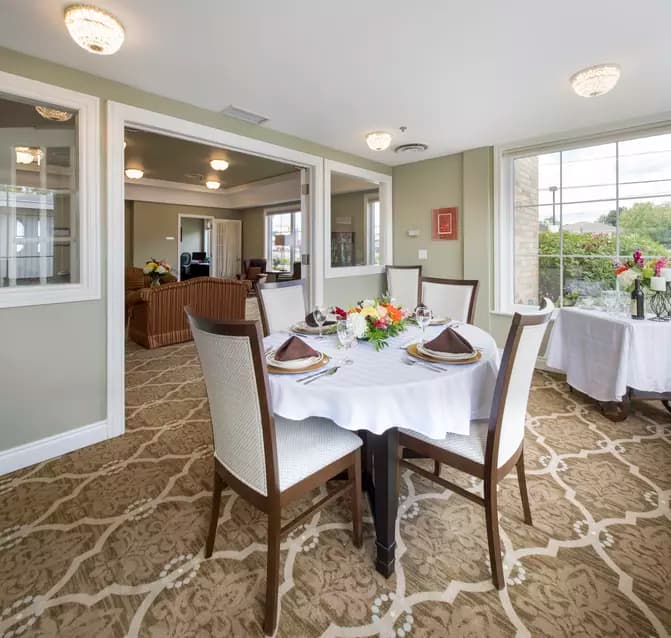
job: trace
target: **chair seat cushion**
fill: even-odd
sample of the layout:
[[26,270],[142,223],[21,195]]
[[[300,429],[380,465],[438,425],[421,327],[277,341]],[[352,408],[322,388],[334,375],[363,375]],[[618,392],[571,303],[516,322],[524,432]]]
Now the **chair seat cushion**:
[[488,420],[479,420],[470,422],[470,435],[461,435],[448,433],[446,437],[442,439],[433,439],[418,432],[412,430],[400,429],[403,433],[416,439],[421,440],[452,453],[478,463],[484,464],[488,429]]
[[300,421],[294,421],[275,415],[276,439],[280,490],[283,491],[333,462],[354,451],[362,445],[361,439],[354,433],[339,427],[330,420],[315,417]]

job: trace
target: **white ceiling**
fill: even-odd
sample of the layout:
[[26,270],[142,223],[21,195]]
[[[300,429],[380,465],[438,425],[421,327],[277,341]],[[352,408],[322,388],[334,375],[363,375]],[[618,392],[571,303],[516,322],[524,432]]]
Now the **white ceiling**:
[[[423,0],[414,3],[398,0],[342,0],[333,3],[310,0],[191,0],[95,0],[98,5],[115,14],[126,27],[126,41],[120,52],[112,57],[94,56],[77,47],[66,32],[61,15],[67,2],[36,0],[0,0],[0,45],[216,111],[232,104],[270,117],[266,126],[392,165],[480,146],[528,139],[577,129],[629,121],[671,111],[671,2],[667,0],[565,0],[551,3],[544,0]],[[622,65],[622,79],[612,94],[587,100],[573,94],[567,78],[579,68],[606,61]],[[363,135],[377,128],[395,132],[394,144],[417,141],[429,144],[429,153],[409,157],[368,151]],[[409,127],[404,135],[397,130],[400,125]]]

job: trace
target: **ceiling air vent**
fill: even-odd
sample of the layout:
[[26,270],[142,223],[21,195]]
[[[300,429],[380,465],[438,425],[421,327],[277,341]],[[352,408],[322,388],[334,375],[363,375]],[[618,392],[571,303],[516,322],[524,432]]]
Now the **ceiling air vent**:
[[240,108],[233,105],[230,105],[222,110],[222,114],[250,123],[259,125],[268,122],[269,118]]
[[408,143],[397,146],[394,150],[396,153],[415,152],[423,152],[427,150],[428,146],[422,143]]

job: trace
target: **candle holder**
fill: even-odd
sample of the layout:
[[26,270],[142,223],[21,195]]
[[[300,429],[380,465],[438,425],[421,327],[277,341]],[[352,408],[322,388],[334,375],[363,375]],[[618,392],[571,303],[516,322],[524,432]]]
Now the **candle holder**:
[[667,296],[666,292],[656,291],[651,298],[649,307],[656,316],[649,320],[656,321],[661,321],[665,322],[670,320],[668,314],[669,309],[668,306]]

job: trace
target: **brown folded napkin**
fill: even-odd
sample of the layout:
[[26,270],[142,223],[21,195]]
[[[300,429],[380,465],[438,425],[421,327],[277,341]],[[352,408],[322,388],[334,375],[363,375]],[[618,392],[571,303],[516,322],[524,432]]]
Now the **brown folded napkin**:
[[276,351],[273,358],[278,361],[290,361],[305,358],[319,356],[319,353],[312,348],[298,337],[292,336],[283,343]]
[[[310,312],[305,318],[305,321],[308,326],[315,328],[319,326],[314,317],[314,312]],[[332,320],[326,320],[323,325],[324,326],[334,325],[336,322]]]
[[461,335],[449,327],[443,330],[436,338],[424,344],[425,348],[438,352],[443,352],[453,354],[463,354],[472,353],[474,350],[471,344]]

